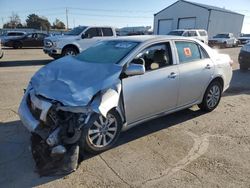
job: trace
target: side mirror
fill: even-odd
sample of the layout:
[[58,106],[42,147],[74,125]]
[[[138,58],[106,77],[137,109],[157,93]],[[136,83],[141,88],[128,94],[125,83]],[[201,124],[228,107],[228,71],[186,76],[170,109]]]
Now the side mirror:
[[83,39],[89,39],[93,37],[89,34],[83,33],[81,37]]
[[141,75],[145,73],[145,66],[140,64],[135,64],[131,63],[127,68],[125,71],[125,73],[128,77],[129,76]]
[[83,39],[88,38],[88,35],[84,33],[81,35],[82,40]]

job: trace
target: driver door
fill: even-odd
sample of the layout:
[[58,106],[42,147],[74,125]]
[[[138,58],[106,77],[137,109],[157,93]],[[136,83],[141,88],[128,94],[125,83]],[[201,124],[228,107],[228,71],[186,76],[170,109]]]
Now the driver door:
[[[163,43],[154,45],[147,48],[141,53],[139,53],[141,58],[144,60],[146,70],[145,74],[141,75],[133,76],[125,78],[122,81],[123,92],[125,111],[127,123],[130,124],[153,116],[158,114],[175,108],[177,104],[178,94],[178,84],[179,86],[178,77],[179,79],[177,66],[173,65],[171,49],[169,43]],[[165,50],[166,58],[161,54],[159,52],[157,58],[157,52]],[[164,58],[166,62],[164,64]]]

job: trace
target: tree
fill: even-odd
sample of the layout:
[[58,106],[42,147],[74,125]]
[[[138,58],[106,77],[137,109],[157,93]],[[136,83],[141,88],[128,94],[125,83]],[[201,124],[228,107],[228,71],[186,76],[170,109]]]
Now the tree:
[[45,17],[39,17],[39,16],[35,14],[31,14],[27,17],[26,21],[27,25],[28,28],[39,29],[46,30],[48,31],[50,29],[51,25],[47,18]]
[[19,15],[13,12],[11,16],[8,18],[10,19],[9,22],[5,23],[3,26],[3,28],[19,28],[23,27],[21,23],[21,20],[19,16],[17,16]]
[[53,22],[52,28],[55,29],[65,29],[65,24],[63,22],[56,18],[55,22]]

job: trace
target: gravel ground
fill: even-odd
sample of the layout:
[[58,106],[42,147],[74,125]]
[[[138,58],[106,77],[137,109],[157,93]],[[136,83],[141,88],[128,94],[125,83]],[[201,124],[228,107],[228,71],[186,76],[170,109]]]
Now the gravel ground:
[[4,58],[0,60],[0,160],[0,187],[31,187],[35,186],[46,187],[68,187],[72,186],[81,187],[203,187],[250,187],[250,75],[250,71],[242,73],[238,69],[237,58],[240,48],[229,48],[220,51],[231,55],[234,60],[234,72],[231,87],[224,95],[219,106],[215,111],[205,114],[195,107],[148,122],[122,133],[117,145],[112,149],[99,155],[86,157],[75,173],[62,177],[40,177],[34,171],[34,165],[29,146],[29,134],[22,125],[17,115],[17,109],[23,94],[23,90],[32,75],[45,64],[49,63],[51,59],[43,53],[41,49],[22,49],[18,50],[6,49]]

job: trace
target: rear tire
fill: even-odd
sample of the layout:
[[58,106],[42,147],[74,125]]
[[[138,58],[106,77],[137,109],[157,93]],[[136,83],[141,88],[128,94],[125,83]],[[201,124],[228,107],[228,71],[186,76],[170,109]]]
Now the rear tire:
[[81,152],[84,150],[88,152],[93,154],[97,154],[112,148],[118,139],[121,131],[122,126],[122,122],[121,118],[119,114],[116,110],[113,110],[109,111],[106,117],[108,118],[104,118],[102,115],[98,115],[98,118],[92,123],[88,126],[84,128],[81,139],[80,140],[80,146]]
[[206,112],[210,112],[214,110],[218,105],[220,101],[222,92],[222,85],[217,81],[213,81],[208,87],[204,95],[202,103],[198,105],[201,110]]

